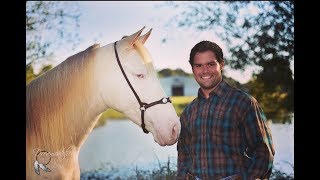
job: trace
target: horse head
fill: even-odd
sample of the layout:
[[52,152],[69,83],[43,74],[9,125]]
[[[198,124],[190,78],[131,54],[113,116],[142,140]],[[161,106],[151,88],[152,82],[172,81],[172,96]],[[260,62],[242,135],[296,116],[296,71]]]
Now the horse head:
[[104,82],[98,82],[101,84],[100,91],[102,100],[107,107],[121,112],[136,124],[142,127],[145,133],[151,132],[155,141],[162,146],[174,144],[177,140],[179,135],[181,126],[175,110],[169,98],[168,98],[163,90],[152,62],[152,58],[148,51],[144,46],[144,44],[151,34],[151,28],[146,34],[141,35],[143,28],[130,36],[125,36],[120,40],[115,43],[99,48],[96,54],[96,57],[101,59],[102,64],[99,64],[100,72]]

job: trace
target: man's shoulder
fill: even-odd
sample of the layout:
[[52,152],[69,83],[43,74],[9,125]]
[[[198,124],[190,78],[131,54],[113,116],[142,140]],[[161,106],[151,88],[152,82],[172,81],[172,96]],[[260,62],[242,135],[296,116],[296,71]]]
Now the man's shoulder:
[[253,102],[251,101],[256,102],[256,99],[248,92],[238,88],[227,83],[226,83],[229,87],[230,88],[230,92],[232,93],[234,97],[238,97],[238,98],[243,100],[246,101],[251,102]]

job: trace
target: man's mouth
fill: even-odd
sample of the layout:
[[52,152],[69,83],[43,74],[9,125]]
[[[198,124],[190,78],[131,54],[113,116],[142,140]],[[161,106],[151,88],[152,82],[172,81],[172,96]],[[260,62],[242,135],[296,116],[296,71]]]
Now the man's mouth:
[[211,78],[213,76],[201,76],[202,79],[206,80]]

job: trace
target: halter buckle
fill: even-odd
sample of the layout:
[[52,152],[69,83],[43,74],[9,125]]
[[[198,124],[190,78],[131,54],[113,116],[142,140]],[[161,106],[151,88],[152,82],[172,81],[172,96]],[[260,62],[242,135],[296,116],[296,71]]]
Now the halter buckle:
[[145,105],[141,106],[140,109],[141,111],[145,111],[146,110]]
[[163,98],[162,101],[165,105],[168,101],[168,99],[167,98]]

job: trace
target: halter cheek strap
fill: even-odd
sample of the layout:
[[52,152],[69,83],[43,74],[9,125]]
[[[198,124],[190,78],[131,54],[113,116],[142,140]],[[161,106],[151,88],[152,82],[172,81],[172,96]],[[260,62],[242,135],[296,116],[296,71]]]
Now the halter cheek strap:
[[171,101],[169,97],[166,97],[154,102],[150,103],[149,104],[141,101],[138,95],[131,84],[125,72],[124,71],[120,61],[119,58],[116,47],[116,43],[118,42],[115,42],[114,45],[114,49],[117,61],[122,73],[125,78],[127,82],[127,83],[134,94],[140,106],[141,116],[141,126],[143,130],[143,132],[147,134],[149,131],[145,129],[144,114],[145,110],[153,106],[158,104],[162,104],[171,103]]

